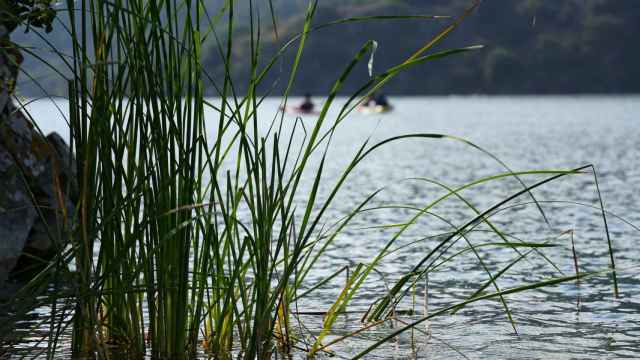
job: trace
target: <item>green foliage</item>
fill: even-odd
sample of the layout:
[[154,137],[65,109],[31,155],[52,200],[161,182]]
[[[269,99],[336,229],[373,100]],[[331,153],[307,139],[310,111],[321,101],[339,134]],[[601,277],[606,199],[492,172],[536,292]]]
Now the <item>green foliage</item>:
[[53,0],[0,0],[0,24],[4,25],[11,33],[17,26],[25,25],[27,31],[32,27],[45,29],[47,33],[51,32],[53,28],[52,23],[55,17],[56,13],[51,7]]

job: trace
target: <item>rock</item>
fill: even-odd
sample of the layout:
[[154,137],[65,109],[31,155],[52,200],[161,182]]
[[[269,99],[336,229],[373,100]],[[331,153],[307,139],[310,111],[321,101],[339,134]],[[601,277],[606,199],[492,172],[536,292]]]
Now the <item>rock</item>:
[[[37,213],[32,204],[27,186],[11,154],[6,147],[4,139],[0,137],[0,262],[0,285],[5,281],[9,273],[14,267],[23,250],[25,244],[37,217]],[[8,120],[4,118],[4,122],[0,124],[0,135],[8,133],[10,125]],[[19,144],[31,140],[28,132],[16,139]],[[28,139],[21,139],[25,135]]]
[[43,262],[34,259],[50,259],[58,248],[64,247],[72,226],[77,198],[77,186],[71,168],[73,164],[69,149],[60,136],[54,133],[45,138],[38,133],[20,111],[10,104],[11,113],[0,126],[0,255],[0,281],[6,278],[21,255],[23,260],[17,263],[20,271]]
[[23,60],[23,58],[17,47],[10,41],[8,29],[2,24],[0,24],[0,110],[4,110],[9,102],[14,89],[20,65]]
[[[22,183],[16,183],[16,176],[12,175],[16,170],[13,164],[13,160],[8,152],[0,150],[0,197],[0,286],[5,281],[8,273],[14,267],[21,252],[31,227],[35,219],[35,210],[28,208],[19,208],[24,202],[25,189]],[[7,106],[10,102],[11,91],[10,86],[11,82],[15,80],[17,74],[10,65],[9,53],[4,45],[8,42],[9,32],[5,26],[0,25],[0,127],[7,121],[8,113]]]
[[55,132],[46,137],[49,148],[44,163],[44,172],[35,179],[34,191],[37,203],[41,205],[40,211],[42,218],[38,217],[34,223],[22,253],[46,259],[50,258],[55,254],[58,247],[62,247],[67,243],[61,239],[67,238],[72,223],[78,196],[75,178],[70,171],[73,164],[69,148],[62,138]]
[[[21,111],[10,101],[21,58],[16,51],[4,50],[8,47],[0,47],[0,119],[0,286],[4,283],[11,271],[22,270],[26,267],[42,261],[33,261],[34,257],[47,260],[62,246],[69,237],[77,196],[77,187],[72,169],[73,163],[68,146],[58,134],[51,134],[45,138],[39,133]],[[4,44],[10,43],[5,29],[0,24],[0,41]]]

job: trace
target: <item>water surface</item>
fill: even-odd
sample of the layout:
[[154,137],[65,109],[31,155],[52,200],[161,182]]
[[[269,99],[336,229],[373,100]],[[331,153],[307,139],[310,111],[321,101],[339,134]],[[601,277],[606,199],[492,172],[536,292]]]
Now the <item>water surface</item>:
[[[454,135],[468,140],[497,157],[514,171],[574,168],[594,164],[606,210],[640,225],[640,97],[495,97],[425,97],[391,98],[396,110],[386,114],[351,114],[339,127],[331,142],[321,194],[325,196],[365,140],[372,144],[388,137],[410,133],[433,133]],[[439,317],[375,351],[371,358],[511,358],[526,359],[549,358],[571,359],[636,358],[640,352],[640,277],[638,270],[640,233],[611,214],[607,218],[619,270],[620,298],[614,299],[609,275],[595,277],[582,281],[506,297],[519,332],[517,336],[498,301],[476,302],[457,314]],[[460,141],[445,139],[417,139],[394,142],[376,151],[353,172],[327,216],[328,221],[340,219],[373,191],[384,188],[371,205],[409,205],[422,208],[447,191],[425,180],[431,179],[455,188],[479,178],[506,172],[504,166],[482,151]],[[581,272],[607,268],[607,245],[593,173],[587,173],[564,178],[532,191],[549,219],[547,225],[528,195],[519,196],[490,218],[501,231],[524,241],[535,242],[550,241],[561,246],[543,251],[566,276],[574,273],[574,261],[568,231],[572,231]],[[432,216],[422,216],[391,248],[408,245],[384,259],[378,270],[349,310],[364,310],[390,284],[436,246],[436,240],[414,241],[448,231],[469,221],[476,214],[459,200],[452,198],[431,210],[450,223]],[[414,213],[397,209],[365,212],[339,237],[311,279],[315,281],[343,266],[369,261],[391,238],[397,229],[371,226],[405,223]],[[446,265],[428,278],[428,312],[467,298],[487,277],[471,252]],[[542,256],[532,255],[512,268],[498,283],[503,289],[561,275]],[[481,211],[522,189],[522,185],[511,177],[464,190],[459,194]],[[64,122],[50,102],[39,101],[27,107],[44,131],[67,132]],[[317,312],[328,309],[342,287],[343,277],[301,303],[301,308]],[[391,330],[388,325],[335,347],[336,352],[349,358]],[[491,271],[497,271],[517,257],[512,249],[480,251]],[[418,319],[424,310],[424,283],[416,287],[416,303],[402,302],[400,309],[415,308],[419,315],[404,317],[405,321]],[[266,130],[278,107],[280,101],[269,98],[261,107],[262,131]],[[467,239],[474,244],[499,241],[483,225]],[[337,333],[346,333],[360,327],[357,314],[339,319]],[[306,316],[306,324],[317,331],[321,318]],[[316,116],[304,116],[302,121],[308,129],[316,122]],[[531,185],[545,176],[522,176],[524,182]],[[285,115],[285,121],[295,122],[295,116]],[[218,116],[212,111],[209,116],[214,124]],[[464,247],[463,240],[450,251]],[[58,102],[64,110],[68,105],[64,100]]]

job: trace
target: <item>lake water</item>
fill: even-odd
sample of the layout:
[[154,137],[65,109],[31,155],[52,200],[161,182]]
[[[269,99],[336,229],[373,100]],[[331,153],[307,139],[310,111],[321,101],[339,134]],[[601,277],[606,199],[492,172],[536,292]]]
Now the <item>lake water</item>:
[[[440,359],[463,358],[572,359],[635,358],[640,356],[640,233],[632,226],[640,223],[640,97],[495,97],[474,96],[468,97],[421,97],[391,98],[395,111],[385,114],[351,114],[339,127],[328,152],[327,170],[321,193],[325,195],[364,141],[375,143],[391,136],[413,133],[435,133],[455,135],[468,140],[499,158],[514,171],[575,168],[589,163],[595,166],[614,246],[621,297],[614,298],[609,274],[545,289],[506,296],[519,332],[516,336],[498,300],[475,303],[454,315],[441,316],[398,338],[371,354],[370,358],[421,358]],[[454,188],[483,177],[505,172],[505,168],[485,153],[459,141],[444,139],[411,140],[396,142],[380,148],[354,171],[327,217],[328,221],[339,219],[372,192],[384,187],[372,205],[407,205],[423,207],[447,191],[423,180],[429,178]],[[607,245],[593,173],[564,177],[532,191],[550,220],[547,225],[527,195],[516,198],[491,218],[502,232],[528,242],[550,241],[561,246],[543,250],[566,276],[574,273],[574,260],[568,230],[572,230],[580,271],[602,270],[608,266]],[[472,219],[475,214],[459,200],[452,198],[431,210],[451,224],[432,216],[422,216],[392,248],[407,245],[385,258],[370,282],[348,310],[362,311],[394,280],[409,269],[436,245],[436,239],[416,241],[449,230]],[[311,279],[320,279],[340,267],[370,261],[398,228],[380,226],[407,222],[414,213],[397,209],[367,211],[337,240]],[[487,278],[473,253],[466,253],[429,276],[428,308],[431,312],[466,298]],[[536,254],[517,264],[497,282],[503,289],[562,275]],[[466,189],[460,195],[482,211],[523,188],[514,178],[505,178]],[[66,132],[63,120],[49,101],[38,101],[27,107],[44,131]],[[351,357],[391,330],[387,325],[333,347],[340,357]],[[341,278],[299,306],[312,311],[326,311],[341,289]],[[497,271],[517,257],[511,248],[479,252],[492,271]],[[406,300],[399,309],[415,308],[418,314],[404,317],[405,322],[419,318],[424,309],[424,283],[416,288],[416,305]],[[359,329],[358,315],[340,317],[336,332],[340,334]],[[280,104],[275,98],[264,103],[261,112],[265,129]],[[479,226],[468,238],[474,244],[500,241]],[[308,316],[305,322],[313,330],[321,326],[318,317]],[[521,176],[526,184],[533,184],[546,176]],[[304,115],[302,121],[309,129],[317,117]],[[451,251],[465,247],[461,241]],[[285,121],[295,122],[294,117],[287,115]]]

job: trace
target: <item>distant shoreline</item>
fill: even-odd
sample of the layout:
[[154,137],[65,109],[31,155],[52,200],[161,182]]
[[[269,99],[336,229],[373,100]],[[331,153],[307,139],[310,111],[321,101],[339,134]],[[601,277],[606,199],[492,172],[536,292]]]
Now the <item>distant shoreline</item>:
[[[534,98],[600,98],[607,97],[618,98],[630,97],[628,98],[640,97],[640,93],[571,93],[541,94],[530,93],[522,94],[518,93],[510,94],[487,94],[483,93],[471,94],[400,94],[386,93],[386,95],[395,98]],[[45,96],[33,97],[20,94],[18,90],[18,96],[29,102],[33,102],[55,100],[68,100],[68,98],[61,96]],[[276,96],[272,95],[265,98],[270,99],[279,99],[283,96]],[[289,98],[300,98],[304,95],[294,94],[296,95],[289,95]],[[218,96],[205,96],[204,98],[212,99],[219,98]],[[314,95],[313,98],[323,98],[323,95]],[[347,98],[347,95],[338,95],[337,98]]]

